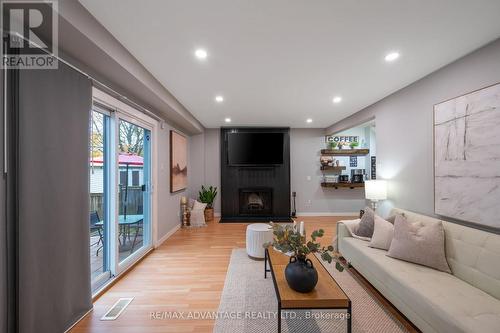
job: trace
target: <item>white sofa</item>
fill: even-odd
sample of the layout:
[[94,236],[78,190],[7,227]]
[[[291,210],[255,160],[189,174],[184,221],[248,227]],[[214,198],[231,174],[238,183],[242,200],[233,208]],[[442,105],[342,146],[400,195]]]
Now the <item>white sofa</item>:
[[[337,225],[337,247],[342,256],[415,325],[423,332],[437,332],[441,333],[454,332],[500,332],[500,235],[444,221],[446,256],[453,274],[446,273],[386,256],[387,251],[367,247],[369,242],[353,238],[345,225],[341,221]],[[408,220],[425,222],[436,219],[430,217],[394,208],[390,215],[403,212]]]

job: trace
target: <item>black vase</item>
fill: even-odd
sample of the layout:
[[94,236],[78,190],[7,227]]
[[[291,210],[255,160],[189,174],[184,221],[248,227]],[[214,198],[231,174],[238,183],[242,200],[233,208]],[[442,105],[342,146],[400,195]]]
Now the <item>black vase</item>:
[[316,285],[318,281],[318,275],[316,269],[315,269],[311,260],[301,257],[292,256],[285,270],[285,277],[289,286],[294,290],[298,292],[307,293],[313,290]]

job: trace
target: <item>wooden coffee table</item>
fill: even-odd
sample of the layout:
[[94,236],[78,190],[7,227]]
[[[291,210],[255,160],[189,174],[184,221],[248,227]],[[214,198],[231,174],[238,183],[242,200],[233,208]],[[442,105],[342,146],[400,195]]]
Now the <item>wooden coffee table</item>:
[[300,293],[293,290],[289,287],[285,277],[285,269],[288,263],[290,257],[271,248],[266,248],[265,252],[264,269],[264,277],[267,278],[267,273],[271,272],[278,303],[278,332],[281,332],[281,310],[288,310],[319,309],[345,309],[347,312],[347,332],[351,333],[352,326],[351,315],[352,317],[351,301],[327,270],[324,267],[315,255],[307,256],[312,262],[318,273],[318,282],[314,290],[308,293]]

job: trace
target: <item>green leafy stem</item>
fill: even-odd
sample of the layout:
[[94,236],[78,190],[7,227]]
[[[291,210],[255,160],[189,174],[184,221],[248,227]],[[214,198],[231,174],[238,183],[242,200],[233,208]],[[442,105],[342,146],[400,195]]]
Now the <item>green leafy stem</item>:
[[270,224],[273,230],[273,241],[269,243],[264,244],[264,247],[272,246],[276,249],[284,253],[292,252],[299,260],[301,259],[305,260],[306,256],[311,253],[319,253],[322,259],[330,263],[335,260],[335,266],[338,271],[342,272],[344,268],[340,262],[338,253],[334,253],[334,248],[330,245],[326,247],[317,242],[317,239],[323,237],[324,233],[323,229],[316,230],[312,232],[309,240],[298,231],[294,225],[288,224],[279,224],[271,222]]

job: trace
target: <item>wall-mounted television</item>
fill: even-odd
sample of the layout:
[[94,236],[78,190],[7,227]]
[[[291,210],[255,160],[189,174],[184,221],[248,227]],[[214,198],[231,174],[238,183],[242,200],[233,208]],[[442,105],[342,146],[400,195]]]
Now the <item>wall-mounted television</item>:
[[233,166],[242,165],[278,165],[283,164],[284,138],[284,133],[260,132],[235,132],[227,134],[228,154],[228,164]]

